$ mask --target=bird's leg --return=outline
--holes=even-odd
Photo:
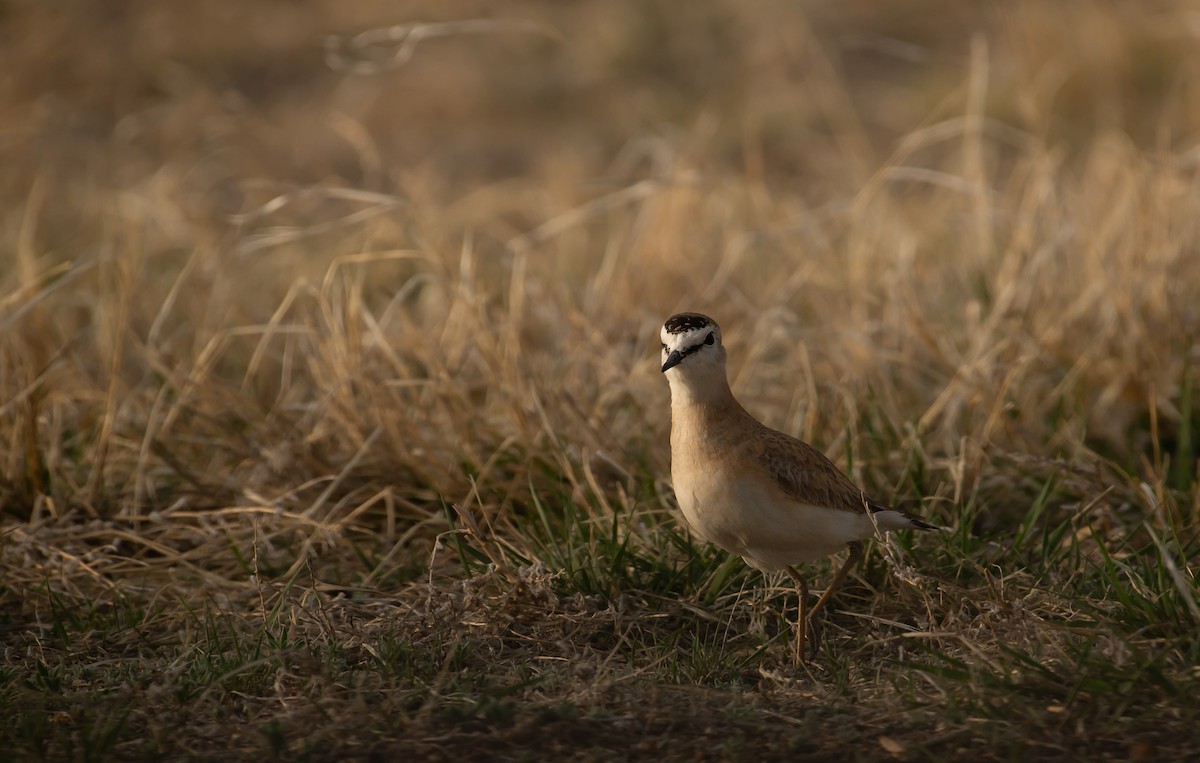
[[[849,556],[827,588],[809,613],[809,618],[813,617],[822,609],[833,594],[841,585],[852,567],[861,556],[863,551],[863,543],[855,541],[848,544],[850,551]]]
[[[791,565],[784,568],[797,585],[799,596],[798,632],[796,638],[796,653],[797,663],[802,663],[806,661],[806,636],[808,620],[807,607],[807,601],[809,593],[807,583],[804,577]]]

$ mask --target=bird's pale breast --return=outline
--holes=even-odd
[[[847,543],[874,535],[875,528],[867,515],[799,503],[789,498],[763,473],[731,459],[723,464],[718,460],[692,458],[673,449],[672,475],[678,503],[687,522],[697,534],[728,551],[743,556],[751,566],[771,570],[831,555],[843,549]]]

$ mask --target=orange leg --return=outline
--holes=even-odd
[[[796,583],[799,591],[799,613],[797,626],[796,645],[795,650],[797,663],[807,662],[806,649],[806,641],[808,621],[807,602],[809,592],[807,583],[803,576],[791,565],[784,568]]]
[[[862,555],[864,546],[859,542],[853,542],[848,545],[850,552],[848,558],[839,570],[825,591],[820,597],[809,614],[810,618],[816,615],[826,604],[831,597],[841,586],[853,566]]]
[[[808,589],[806,581],[794,567],[790,566],[784,568],[796,583],[800,594],[799,617],[796,652],[798,662],[807,662],[806,648],[809,624],[827,603],[832,596],[841,586],[854,565],[862,555],[864,546],[859,542],[853,542],[848,545],[850,551],[849,556],[811,610],[807,609]]]

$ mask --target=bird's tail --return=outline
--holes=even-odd
[[[927,531],[932,530],[939,530],[943,528],[930,524],[918,518],[906,513],[904,513],[905,518],[911,522],[913,528]]]

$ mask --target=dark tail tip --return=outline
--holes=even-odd
[[[933,530],[940,530],[941,528],[923,521],[913,516],[906,514],[905,517],[911,521],[915,529],[926,530],[926,531]]]

